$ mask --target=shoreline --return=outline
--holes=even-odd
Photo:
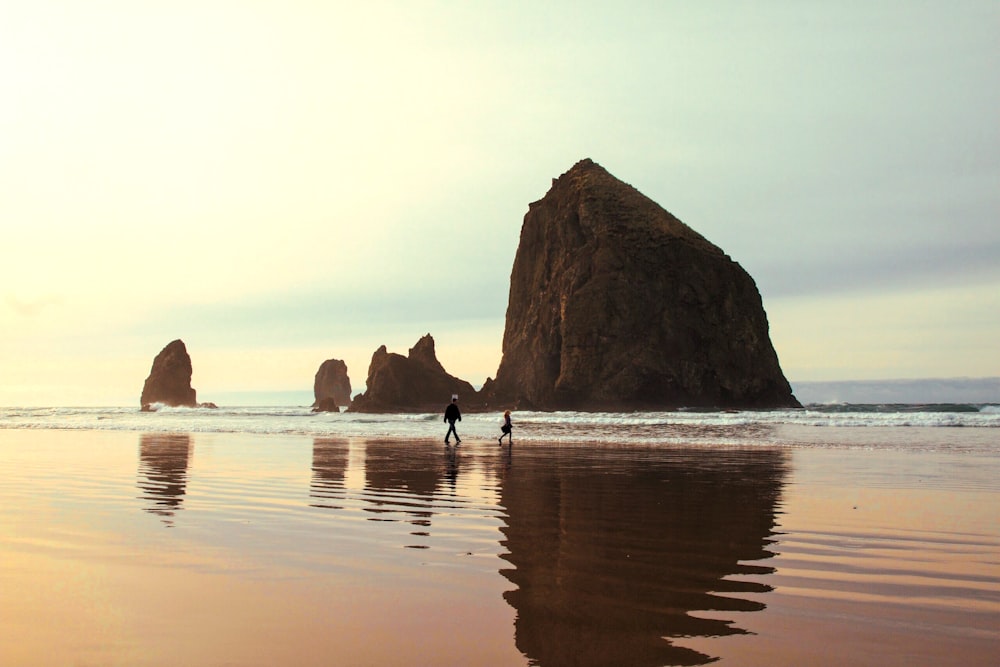
[[[524,443],[607,446],[623,443],[670,447],[690,444],[742,446],[797,445],[828,447],[894,447],[898,448],[971,447],[988,454],[996,451],[995,435],[1000,427],[1000,406],[973,410],[965,406],[928,407],[918,410],[891,409],[887,406],[836,407],[758,412],[561,413],[517,412],[513,413],[514,441]],[[317,437],[344,437],[443,440],[446,429],[440,413],[402,414],[314,413],[303,407],[256,407],[219,409],[167,409],[153,414],[128,408],[0,408],[0,429],[60,429],[143,432],[293,434]],[[458,426],[459,437],[489,441],[500,436],[501,413],[466,413]],[[955,438],[954,427],[967,427],[970,433]]]

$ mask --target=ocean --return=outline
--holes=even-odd
[[[0,408],[0,665],[214,666],[327,665],[530,666],[791,665],[991,665],[1000,651],[1000,405],[968,404],[821,404],[795,410],[610,413],[515,412],[513,445],[498,446],[500,413],[465,414],[458,428],[462,443],[445,446],[442,414],[317,414],[302,406],[170,409],[145,414],[136,408]]]

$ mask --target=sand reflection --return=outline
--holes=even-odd
[[[168,526],[172,526],[175,513],[182,508],[186,489],[188,468],[192,450],[191,436],[187,434],[167,434],[149,433],[140,435],[139,478],[137,484],[142,494],[140,498],[149,503],[143,510],[160,516]]]
[[[696,665],[714,661],[712,656],[670,644],[669,639],[694,636],[715,637],[745,632],[728,621],[696,616],[699,611],[756,611],[764,606],[739,597],[744,592],[767,592],[768,587],[730,578],[734,575],[771,571],[746,562],[767,558],[785,471],[785,457],[781,451],[717,451],[701,448],[654,455],[575,448],[547,449],[548,460],[541,465],[527,452],[514,452],[502,482],[502,504],[508,512],[504,558],[513,566],[501,573],[518,587],[504,594],[516,611],[515,638],[518,649],[537,665],[563,665],[571,655],[573,665]]]

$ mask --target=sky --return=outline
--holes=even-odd
[[[784,375],[793,381],[1000,377],[1000,4],[994,0],[830,2],[639,2],[405,1],[396,2],[37,0],[0,4],[0,395],[0,405],[135,405],[154,356],[174,338],[186,341],[200,401],[226,392],[308,390],[323,359],[345,359],[355,391],[362,391],[373,352],[381,345],[402,354],[429,332],[445,370],[479,386],[499,365],[510,275],[524,213],[575,162],[590,157],[722,248],[756,279]]]

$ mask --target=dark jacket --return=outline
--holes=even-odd
[[[456,420],[461,422],[461,414],[457,403],[453,402],[447,406],[444,416],[444,420],[450,423],[454,423]]]

